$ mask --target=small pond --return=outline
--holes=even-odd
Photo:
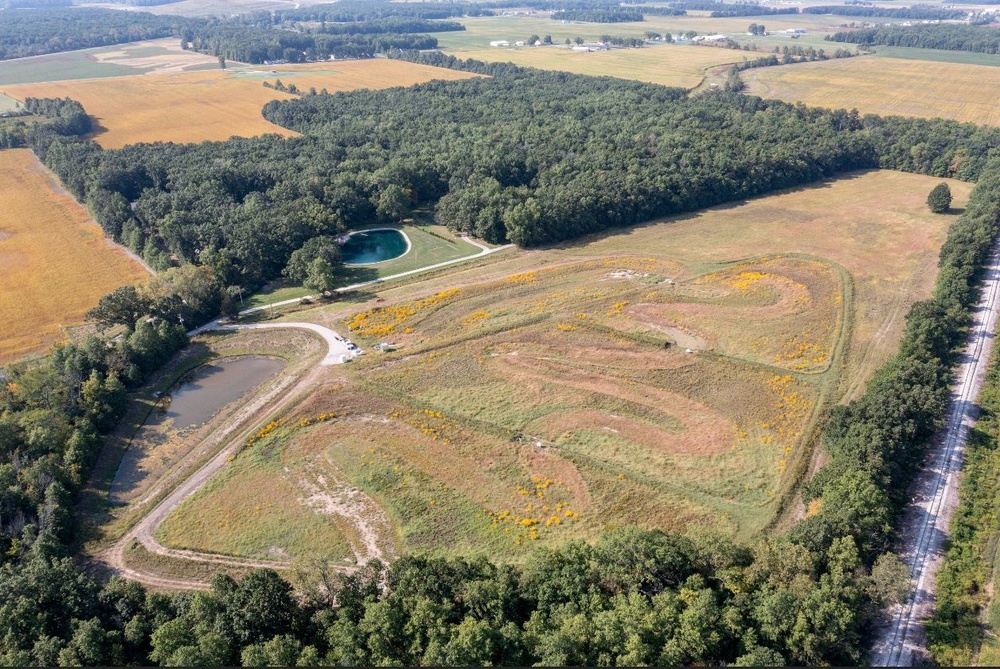
[[[393,229],[375,229],[351,234],[341,248],[342,261],[347,264],[370,264],[392,259],[402,256],[408,251],[409,243],[405,235],[400,231]]]
[[[192,378],[171,392],[171,400],[166,416],[173,419],[175,428],[182,429],[204,423],[219,410],[240,397],[247,391],[276,375],[284,366],[284,360],[255,356],[241,356],[235,358],[211,363],[198,369]]]

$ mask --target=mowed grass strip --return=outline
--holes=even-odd
[[[106,240],[100,227],[92,221],[86,210],[60,190],[30,150],[0,150],[0,362],[7,362],[29,352],[39,351],[64,338],[62,327],[82,323],[86,311],[96,304],[100,296],[122,285],[140,280],[148,275],[140,264]]]
[[[1000,77],[994,67],[940,62],[902,60],[897,58],[860,57],[846,59],[749,70],[742,75],[751,94],[827,108],[856,108],[863,113],[931,118],[936,117],[996,126],[1000,124]]]
[[[511,62],[521,66],[598,76],[610,76],[670,86],[690,88],[699,84],[707,68],[741,61],[746,53],[735,50],[684,45],[661,45],[632,49],[616,49],[607,51],[577,52],[562,45],[535,48],[529,47],[509,49],[493,48],[456,54],[461,57],[491,62]]]
[[[297,134],[263,119],[262,106],[273,99],[291,99],[296,96],[264,87],[262,82],[282,78],[304,90],[314,87],[332,92],[366,88],[375,89],[410,85],[436,79],[454,80],[476,76],[467,73],[393,60],[371,59],[333,64],[325,63],[277,69],[243,70],[184,72],[165,75],[150,75],[79,81],[64,81],[5,87],[3,93],[22,101],[27,97],[70,97],[80,102],[101,127],[92,137],[105,148],[117,148],[141,142],[192,142],[225,140],[232,136],[250,137],[268,133],[290,136]]]

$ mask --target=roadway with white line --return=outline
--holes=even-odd
[[[992,349],[1000,300],[1000,240],[997,241],[986,269],[981,298],[973,314],[973,321],[963,359],[957,370],[946,424],[925,468],[917,479],[914,497],[903,516],[901,557],[909,569],[913,587],[907,602],[892,609],[890,623],[880,634],[872,648],[871,661],[874,666],[911,666],[915,663],[923,664],[926,647],[925,622],[933,614],[936,586],[936,574],[943,555],[943,543],[948,533],[952,514],[957,505],[957,488],[968,434],[978,415],[977,398],[985,378]]]

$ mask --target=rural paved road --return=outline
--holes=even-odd
[[[933,612],[936,586],[936,574],[943,556],[943,543],[948,533],[952,514],[958,503],[957,486],[968,434],[978,415],[976,400],[984,381],[993,345],[1000,300],[1000,241],[998,241],[988,264],[980,301],[974,312],[968,343],[957,371],[946,424],[928,460],[928,465],[918,477],[912,502],[904,513],[900,556],[909,569],[913,586],[909,599],[892,610],[889,624],[879,635],[872,649],[870,660],[874,666],[908,666],[923,664],[926,644],[924,623]]]

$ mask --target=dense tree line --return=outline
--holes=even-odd
[[[643,14],[638,11],[615,8],[613,9],[572,9],[555,11],[550,17],[554,20],[607,23],[634,22],[642,22]]]
[[[19,115],[0,122],[0,149],[25,147],[33,143],[45,144],[54,135],[69,136],[82,136],[92,130],[92,120],[79,102],[66,98],[62,99],[44,98],[26,98]],[[41,118],[24,119],[23,116],[32,116]]]
[[[166,37],[178,34],[178,26],[186,20],[175,17],[159,16],[143,12],[125,12],[107,9],[83,8],[55,9],[9,9],[3,11],[3,19],[0,23],[0,60],[151,39]]]
[[[839,47],[832,56],[828,54],[822,49],[793,45],[793,46],[774,47],[774,53],[767,56],[762,56],[751,60],[747,59],[732,66],[737,72],[755,68],[767,67],[805,62],[823,61],[832,58],[836,59],[854,57],[854,53]]]
[[[911,26],[895,25],[885,25],[852,31],[838,32],[826,38],[833,41],[853,43],[865,46],[879,45],[938,49],[993,54],[1000,53],[1000,31],[993,27],[961,24],[920,24]]]
[[[437,39],[429,35],[377,33],[373,34],[358,34],[347,32],[339,34],[327,34],[322,32],[282,30],[268,25],[253,26],[230,21],[186,28],[183,35],[185,46],[199,52],[232,60],[256,64],[278,61],[296,63],[328,59],[332,56],[338,58],[365,58],[394,49],[429,49],[437,47]]]
[[[743,2],[727,3],[714,0],[681,0],[677,2],[671,3],[673,7],[682,8],[686,10],[710,11],[712,17],[765,16],[769,15],[792,14],[799,13],[796,7],[769,7],[753,2]]]
[[[122,4],[132,6],[157,6],[167,4],[171,4],[182,0],[109,0],[114,4]]]
[[[4,4],[4,9],[35,8],[46,8],[69,7],[73,6],[73,0],[7,0]]]
[[[485,9],[478,3],[460,2],[409,2],[401,3],[384,0],[343,0],[335,3],[315,5],[288,10],[281,10],[274,13],[276,20],[295,21],[321,21],[342,23],[371,21],[399,17],[432,20],[466,16],[489,16],[493,13]]]
[[[454,21],[444,21],[405,17],[390,17],[361,22],[332,24],[326,22],[313,29],[314,32],[333,35],[348,34],[353,35],[357,34],[368,35],[387,33],[403,34],[460,31],[464,31],[466,26]]]
[[[827,5],[802,7],[802,13],[811,14],[829,14],[841,16],[880,17],[902,19],[929,20],[946,20],[967,19],[969,14],[968,10],[948,9],[935,5],[917,5],[901,8],[848,5]]]
[[[686,9],[678,7],[662,6],[643,6],[640,11],[646,16],[685,16],[687,13]]]
[[[513,75],[341,96],[321,96],[265,106],[265,118],[313,137],[333,137],[342,151],[370,156],[372,126],[380,128],[379,151],[387,152],[397,165],[395,181],[415,203],[440,201],[436,210],[442,223],[496,241],[509,240],[524,246],[554,242],[609,227],[621,226],[810,180],[822,175],[871,164],[874,160],[863,141],[856,141],[851,130],[834,131],[825,112],[813,112],[751,98],[708,96],[692,100],[683,91],[616,80],[520,70]],[[650,139],[624,145],[611,139],[623,132]],[[746,137],[769,138],[748,143]]]

